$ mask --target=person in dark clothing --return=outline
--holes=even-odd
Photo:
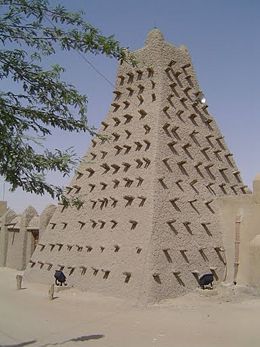
[[[67,284],[66,281],[66,277],[62,271],[60,270],[56,270],[54,276],[55,280],[55,284],[58,286],[62,286],[63,283],[66,287]]]

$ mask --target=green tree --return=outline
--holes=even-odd
[[[36,150],[38,140],[50,134],[52,130],[56,128],[71,132],[89,132],[93,134],[94,130],[89,127],[87,122],[86,109],[87,100],[85,95],[81,95],[74,86],[66,83],[61,79],[61,75],[64,70],[61,66],[55,65],[48,69],[43,68],[43,58],[54,54],[58,48],[65,51],[74,50],[84,54],[88,53],[105,55],[123,61],[128,60],[126,52],[112,36],[107,37],[102,35],[99,30],[95,28],[85,21],[82,12],[71,13],[62,6],[51,7],[47,0],[0,0],[0,39],[2,44],[0,50],[0,79],[11,81],[16,85],[12,90],[2,90],[4,83],[1,83],[0,100],[0,173],[11,186],[11,190],[21,187],[25,191],[40,194],[48,193],[53,197],[62,197],[61,188],[50,184],[46,181],[45,176],[48,171],[58,171],[64,174],[68,174],[75,163],[73,154],[70,149],[66,151],[45,149],[44,151]]]

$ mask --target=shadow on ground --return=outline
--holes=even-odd
[[[104,335],[100,334],[94,334],[92,335],[88,335],[82,336],[75,338],[69,339],[61,342],[53,343],[49,343],[39,346],[42,347],[55,346],[64,344],[68,342],[82,342],[90,340],[96,340],[104,337]]]
[[[68,342],[82,342],[92,340],[96,340],[104,337],[104,335],[100,334],[94,334],[92,335],[87,335],[69,339],[61,342],[52,343],[48,343],[40,346],[40,347],[57,346],[62,345]],[[32,341],[22,342],[17,344],[5,345],[0,345],[0,347],[21,347],[36,343],[38,341],[36,340],[30,340]]]
[[[35,344],[34,343],[38,341],[36,340],[30,340],[32,341],[22,342],[17,344],[5,345],[0,345],[0,347],[21,347],[26,346],[31,344]]]

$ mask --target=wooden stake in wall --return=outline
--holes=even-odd
[[[235,247],[234,264],[234,273],[233,282],[236,286],[237,282],[237,277],[239,265],[239,256],[240,238],[240,227],[242,219],[241,215],[237,215],[239,216],[236,216],[235,227]]]

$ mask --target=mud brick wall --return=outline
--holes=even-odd
[[[13,268],[19,270],[24,270],[30,259],[38,241],[38,236],[44,232],[56,208],[56,205],[48,205],[40,215],[38,215],[35,209],[30,206],[24,210],[24,212],[20,215],[16,215],[16,213],[6,207],[6,211],[0,218],[0,266]]]
[[[155,29],[148,34],[145,47],[134,53],[138,63],[137,68],[125,63],[119,66],[113,100],[108,113],[99,130],[100,137],[93,138],[91,145],[66,190],[68,197],[79,197],[84,203],[79,208],[58,206],[26,270],[27,280],[52,283],[54,269],[62,269],[68,277],[68,283],[83,289],[121,297],[137,299],[141,302],[155,302],[164,298],[180,295],[197,287],[197,274],[212,271],[216,280],[222,279],[225,262],[222,252],[222,240],[215,200],[217,196],[245,194],[246,189],[241,180],[237,167],[213,118],[209,113],[206,104],[202,104],[198,98],[200,90],[188,51],[184,46],[177,48],[165,41],[159,30]]]

